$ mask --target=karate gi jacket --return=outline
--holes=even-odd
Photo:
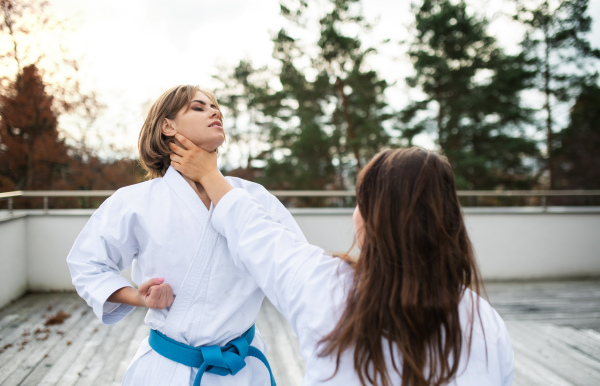
[[[174,168],[169,168],[165,176],[119,189],[96,210],[76,240],[67,259],[73,282],[79,295],[85,300],[104,324],[115,324],[133,310],[132,306],[108,302],[107,298],[118,289],[132,285],[119,273],[131,266],[132,279],[138,285],[154,277],[164,277],[174,290],[175,302],[171,309],[148,310],[145,320],[147,325],[182,343],[193,346],[210,345],[222,346],[244,333],[255,323],[264,295],[252,277],[244,270],[234,266],[225,241],[213,228],[209,220],[213,209],[208,210],[186,180]],[[124,377],[124,385],[179,385],[192,384],[197,370],[164,358],[150,348],[145,338]],[[229,183],[248,192],[282,225],[300,239],[305,238],[291,215],[279,201],[260,185],[240,179],[228,177]],[[257,359],[249,357],[246,361],[247,366],[234,376],[222,376],[206,373],[202,379],[202,385],[270,385],[268,369]],[[265,353],[265,343],[258,332],[252,344]],[[195,257],[194,271],[187,271]]]
[[[323,357],[318,355],[321,348],[317,342],[330,333],[340,319],[352,283],[353,269],[340,259],[327,256],[322,249],[311,245],[276,222],[258,201],[240,189],[233,189],[218,202],[211,220],[215,229],[226,238],[234,261],[250,272],[271,302],[288,319],[299,339],[300,349],[306,365],[306,372],[303,385],[329,384],[334,385],[356,385],[360,382],[354,368],[353,351],[348,349],[342,354],[339,369],[336,375],[332,378],[335,367],[335,356]],[[469,336],[469,317],[473,301],[478,301],[481,318],[475,317],[470,356],[467,363],[467,344],[461,354],[458,373],[452,385],[482,386],[511,385],[514,371],[514,357],[508,333],[503,321],[496,311],[483,299],[467,289],[458,307],[464,336]],[[393,369],[390,352],[384,352],[392,385],[401,385],[401,377]],[[401,370],[402,355],[395,347],[394,359]],[[389,350],[389,345],[383,337],[383,350]]]

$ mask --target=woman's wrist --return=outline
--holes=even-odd
[[[139,293],[137,289],[132,287],[123,287],[113,293],[107,300],[111,302],[125,304],[137,307],[145,307],[145,303],[143,297]]]
[[[217,183],[222,179],[224,179],[223,175],[222,175],[218,169],[215,169],[198,175],[198,180],[197,182],[201,184],[203,186],[206,184]]]
[[[202,175],[200,183],[204,188],[212,202],[216,206],[220,199],[233,188],[225,178],[218,170],[214,170],[209,172]]]

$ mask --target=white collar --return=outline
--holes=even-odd
[[[196,192],[179,172],[170,166],[162,179],[180,198],[188,208],[201,223],[205,225],[208,219],[209,214],[212,213],[213,206],[211,202],[210,210],[208,210]]]

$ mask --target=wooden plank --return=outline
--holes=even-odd
[[[103,326],[98,318],[93,318],[90,322],[88,327],[82,332],[83,338],[89,332],[88,338],[84,340],[84,343],[81,348],[77,353],[76,356],[67,370],[61,378],[58,384],[66,386],[75,385],[82,377],[90,361],[94,356],[101,345],[109,330]],[[71,350],[75,351],[78,347],[74,346]]]
[[[12,325],[13,327],[21,323],[24,318],[31,313],[32,310],[39,305],[34,296],[26,296],[18,301],[11,303],[1,310],[0,311],[0,336],[6,335],[6,331],[7,327]]]
[[[0,382],[7,384],[19,384],[49,352],[54,346],[64,338],[56,331],[67,331],[74,325],[78,323],[81,309],[78,302],[73,302],[74,298],[70,298],[60,309],[71,315],[61,325],[45,326],[44,324],[47,319],[48,315],[43,313],[41,316],[35,311],[36,318],[27,318],[25,322],[11,334],[16,335],[23,331],[29,331],[34,334],[36,331],[48,329],[48,340],[37,340],[37,336],[33,335],[28,335],[22,338],[19,343],[9,349],[3,355],[2,367],[0,369]],[[46,304],[42,303],[45,310],[46,310]]]
[[[508,322],[507,326],[511,335],[511,341],[516,354],[519,350],[519,356],[516,355],[516,360],[522,360],[524,356],[534,361],[538,362],[540,368],[546,367],[548,373],[561,378],[576,385],[583,385],[594,384],[595,381],[600,380],[600,362],[581,354],[581,352],[573,349],[567,344],[547,336],[542,325],[537,323],[519,322]]]
[[[0,353],[0,374],[4,374],[0,381],[4,385],[63,385],[120,385],[124,373],[141,341],[148,333],[148,327],[142,322],[146,311],[138,308],[114,326],[102,326],[86,304],[73,293],[56,294],[30,294],[0,310],[0,348],[11,342],[15,345]],[[491,302],[507,322],[515,354],[515,385],[600,385],[600,280],[543,283],[493,283],[487,286]],[[298,343],[291,326],[266,299],[260,312],[257,324],[268,346],[268,356],[279,386],[294,386],[300,384],[304,373],[304,364],[299,354]],[[63,325],[52,327],[47,340],[32,342],[34,329],[42,325],[46,318],[60,309],[70,312],[72,316]],[[29,337],[30,342],[20,348],[20,344]],[[51,311],[46,310],[48,303],[53,306]],[[58,335],[57,330],[63,330],[65,335]]]
[[[600,280],[594,280],[542,282],[525,283],[521,282],[505,283],[490,283],[486,285],[487,291],[492,304],[501,315],[505,321],[518,320],[536,321],[580,328],[590,328],[600,331]]]
[[[113,326],[116,327],[112,330],[117,336],[117,340],[110,357],[106,359],[103,368],[98,377],[95,384],[102,385],[109,385],[116,381],[120,383],[124,373],[123,367],[127,368],[134,355],[128,356],[131,351],[129,347],[136,344],[136,351],[139,344],[138,340],[135,344],[132,340],[132,336],[138,335],[140,329],[145,331],[148,335],[148,328],[143,323],[143,319],[138,317],[145,315],[144,309],[136,309],[121,321]]]
[[[585,331],[576,329],[569,327],[563,327],[551,325],[539,325],[539,329],[550,339],[562,342],[574,350],[588,357],[597,363],[600,363],[600,333],[590,330],[588,335]]]
[[[77,386],[96,385],[97,378],[99,378],[102,371],[108,371],[105,367],[108,359],[114,355],[114,350],[117,344],[119,336],[114,329],[124,329],[126,324],[130,324],[133,326],[143,326],[143,320],[144,310],[137,309],[117,324],[109,326],[100,326],[98,334],[94,339],[101,339],[94,356],[89,360],[84,369],[80,371],[80,377],[76,384]],[[125,355],[126,359],[132,359],[134,352],[130,356]]]
[[[36,294],[28,298],[25,307],[15,307],[14,311],[7,314],[3,319],[5,322],[3,327],[0,331],[1,342],[3,347],[7,344],[11,344],[15,345],[24,340],[28,340],[27,336],[37,329],[39,323],[58,311],[62,307],[69,307],[73,302],[75,298],[71,298],[67,299],[55,296],[45,296]],[[8,358],[9,352],[2,352],[4,358]]]
[[[78,307],[74,313],[74,317],[69,319],[62,325],[58,326],[57,330],[52,332],[44,342],[50,347],[43,349],[39,349],[30,359],[32,369],[23,381],[21,385],[38,385],[46,374],[52,369],[54,365],[73,342],[75,340],[79,338],[78,334],[86,324],[89,317],[87,308],[81,302],[77,302]],[[35,358],[36,355],[44,355],[40,358]]]
[[[560,386],[574,386],[572,383],[561,377],[536,360],[532,359],[529,354],[528,349],[518,344],[513,346],[515,353],[515,373],[513,381],[513,386],[547,385]]]
[[[81,318],[76,325],[71,325],[69,329],[47,354],[44,355],[43,359],[39,362],[34,370],[23,380],[23,385],[38,385],[44,382],[48,383],[52,383],[52,375],[47,373],[51,371],[58,373],[56,365],[58,362],[61,367],[60,361],[62,357],[73,343],[73,341],[82,339],[81,333],[85,327],[95,319],[95,317],[90,309],[81,300],[79,303],[81,312],[80,313]],[[54,376],[54,378],[59,378],[60,374]],[[62,366],[67,365],[63,363]]]
[[[600,335],[597,331],[591,330],[581,330],[581,333],[587,337],[589,339],[593,341],[596,346],[597,344],[599,348],[600,346]]]
[[[44,386],[65,385],[70,383],[63,383],[62,379],[76,360],[88,339],[90,335],[97,326],[96,318],[92,313],[88,312],[82,318],[77,328],[72,329],[65,335],[65,339],[70,342],[57,359],[50,370],[44,376],[38,384]]]
[[[112,383],[120,385],[127,369],[140,346],[141,341],[149,335],[150,329],[148,326],[143,323],[146,310],[140,309],[136,319],[131,318],[131,327],[134,328],[134,332],[130,335],[124,335],[125,340],[122,344],[127,349],[122,351],[123,355],[121,356],[117,366],[115,374]]]
[[[86,309],[87,306],[79,302],[79,319],[75,319],[76,323],[64,324],[65,332],[55,344],[51,350],[47,353],[35,368],[24,381],[24,384],[35,385],[56,385],[66,369],[70,366],[71,362],[76,358],[77,352],[73,353],[73,351],[77,351],[86,342],[86,330],[91,328],[94,319],[94,315]]]
[[[285,386],[293,386],[300,385],[304,376],[304,362],[300,354],[298,342],[297,338],[291,327],[287,321],[265,297],[257,322],[259,328],[267,346],[267,357],[278,385]]]

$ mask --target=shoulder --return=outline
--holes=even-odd
[[[307,240],[301,228],[300,228],[290,212],[278,199],[265,188],[259,184],[235,177],[225,177],[234,188],[241,188],[246,190],[262,207],[271,217],[275,221],[285,226],[288,230],[292,232],[303,242],[307,242]]]
[[[245,190],[249,193],[262,204],[269,203],[271,200],[276,199],[269,191],[260,184],[249,181],[236,177],[225,177],[228,182],[235,188],[241,188]]]
[[[235,177],[226,177],[226,178],[234,188],[240,188],[244,189],[254,197],[273,218],[275,220],[279,222],[286,221],[292,217],[289,212],[281,202],[262,185],[239,178]]]
[[[156,178],[154,179],[127,186],[118,189],[109,197],[103,202],[99,209],[100,210],[123,211],[136,205],[136,203],[141,203],[144,201],[144,197],[150,196],[150,193],[161,185],[162,178]]]
[[[466,289],[459,306],[461,315],[461,319],[467,320],[472,318],[473,324],[473,332],[484,336],[486,341],[491,342],[495,342],[499,340],[504,340],[508,335],[508,331],[504,322],[500,315],[492,306],[489,302],[471,290]]]

